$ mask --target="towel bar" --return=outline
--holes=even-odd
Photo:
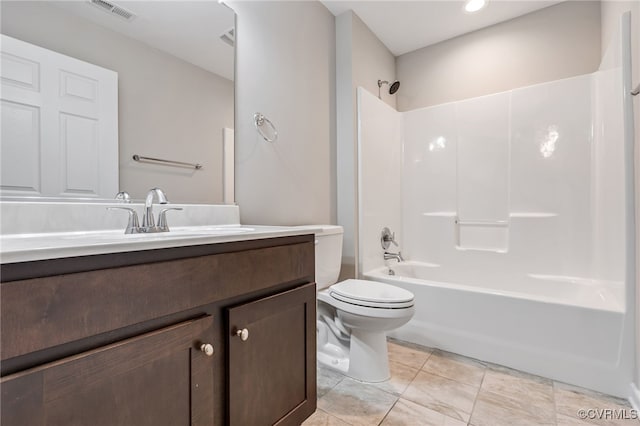
[[[193,169],[199,170],[203,167],[202,164],[196,163],[190,163],[171,160],[168,160],[142,156],[136,154],[132,157],[134,161],[141,162],[159,163],[165,165],[173,166],[195,168]]]

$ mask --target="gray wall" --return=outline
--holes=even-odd
[[[336,223],[335,190],[335,30],[334,17],[321,3],[301,1],[285,2],[238,1],[229,3],[237,15],[236,62],[236,200],[240,206],[242,223],[285,225]],[[275,124],[279,133],[278,141],[272,143],[264,142],[253,125],[253,114],[260,111]]]
[[[382,42],[378,39],[355,13],[347,11],[336,18],[336,58],[337,112],[337,195],[338,223],[344,227],[343,261],[341,278],[353,277],[357,276],[356,265],[356,254],[358,250],[357,161],[357,109],[356,90],[359,85],[374,94],[378,93],[377,80],[395,81],[395,58]],[[396,107],[396,97],[388,94],[388,86],[383,86],[380,97],[391,106]]]
[[[356,14],[351,12],[346,12],[352,16],[352,55],[353,89],[355,94],[355,90],[359,85],[377,96],[378,90],[377,80],[393,82],[395,80],[396,72],[396,58]],[[381,99],[395,109],[397,96],[388,94],[389,86],[385,85],[380,89]]]
[[[158,186],[164,189],[172,202],[213,203],[222,201],[222,127],[233,127],[233,82],[132,39],[79,18],[45,2],[15,2],[1,1],[1,30],[3,34],[116,71],[119,75],[119,112],[120,188],[127,191],[135,198],[143,198],[149,188]],[[132,154],[203,163],[205,167],[200,171],[136,163],[131,160]]]
[[[356,94],[353,88],[353,12],[346,12],[336,17],[335,21],[336,29],[336,91],[337,133],[337,157],[336,161],[337,185],[337,223],[344,228],[343,241],[341,278],[355,278],[358,227],[357,212],[357,161],[356,142],[357,130],[355,124],[355,112]]]
[[[495,93],[534,84],[592,72],[596,70],[600,62],[600,3],[595,1],[569,1],[427,47],[399,56],[396,63],[397,77],[403,83],[398,95],[398,109],[402,111]]]

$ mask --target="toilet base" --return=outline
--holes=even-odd
[[[386,332],[397,328],[407,323],[414,314],[414,306],[394,309],[375,308],[347,303],[334,298],[326,290],[318,293],[318,307],[317,336],[318,359],[319,363],[357,380],[364,382],[374,383],[383,382],[390,379]]]
[[[325,346],[324,348],[319,348],[317,356],[317,360],[319,364],[336,371],[344,375],[348,375],[349,363],[349,358],[346,356],[341,356],[337,355],[337,351],[333,348]]]
[[[317,359],[319,364],[359,381],[370,383],[384,382],[390,378],[386,337],[385,333],[375,333],[358,331],[351,334],[350,345],[347,347],[326,341],[318,343],[318,350]]]
[[[390,379],[386,334],[382,332],[370,332],[362,330],[352,330],[350,349],[350,365],[347,375],[355,379],[365,382],[382,382]]]

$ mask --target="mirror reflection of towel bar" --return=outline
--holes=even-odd
[[[167,160],[150,157],[140,156],[136,154],[132,157],[134,161],[141,162],[145,162],[157,164],[161,164],[171,166],[184,167],[193,168],[197,170],[201,169],[203,167],[202,164],[196,163],[190,163],[171,160]]]
[[[508,226],[508,221],[504,220],[500,221],[465,221],[457,219],[456,218],[455,223],[456,224],[462,226],[494,226],[499,227]]]

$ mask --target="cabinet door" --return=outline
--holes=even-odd
[[[32,369],[4,377],[0,382],[2,397],[1,423],[8,425],[90,425],[94,426],[133,425],[213,425],[213,360],[199,349],[203,343],[212,343],[213,319],[209,316],[185,322]]]
[[[229,424],[234,425],[298,425],[316,409],[316,292],[314,282],[301,287],[269,297],[228,309],[229,354],[228,383]]]

